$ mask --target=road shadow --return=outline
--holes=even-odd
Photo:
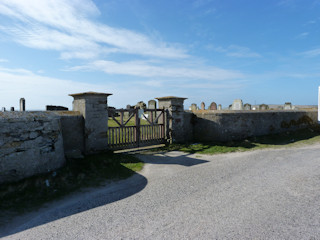
[[[93,188],[89,189],[69,195],[60,200],[53,201],[35,212],[30,213],[20,216],[14,218],[12,222],[9,222],[0,228],[0,238],[5,237],[36,227],[64,218],[76,214],[95,208],[109,204],[126,198],[138,193],[144,189],[148,183],[148,179],[141,174],[132,172],[132,176],[126,179],[110,183],[103,187]],[[191,156],[192,154],[172,151],[174,152],[169,152],[146,154],[134,153],[139,159],[145,163],[151,164],[178,165],[189,167],[208,162],[204,160],[198,159]],[[130,171],[132,170],[125,169],[125,171]]]
[[[138,193],[145,188],[148,182],[145,177],[138,173],[133,173],[133,175],[127,179],[109,183],[102,187],[85,189],[65,197],[63,199],[54,201],[41,208],[35,212],[32,212],[21,216],[15,217],[12,221],[7,223],[0,227],[0,238],[7,237],[14,234],[57,220],[95,208],[109,204],[131,196]]]
[[[176,151],[171,151],[173,152],[165,152],[141,154],[140,153],[139,157],[144,163],[153,164],[175,165],[179,165],[183,166],[188,167],[205,163],[209,162],[208,161],[192,157],[193,155],[194,154],[180,152]]]

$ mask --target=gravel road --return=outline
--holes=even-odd
[[[0,236],[6,239],[145,239],[302,239],[312,240],[320,239],[320,144],[295,148],[264,150],[211,156],[173,152],[158,154],[141,155],[140,157],[147,163],[143,171],[127,180],[112,184],[106,187],[75,195],[62,201],[56,202],[34,213],[18,218],[5,228],[0,229]]]

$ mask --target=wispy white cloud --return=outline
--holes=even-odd
[[[0,62],[8,62],[8,60],[6,59],[1,59],[0,57]]]
[[[300,34],[295,37],[297,39],[305,39],[309,34],[309,32],[304,32]]]
[[[185,89],[188,89],[194,93],[206,89],[222,89],[227,92],[233,88],[238,88],[246,86],[245,80],[238,81],[233,77],[241,77],[241,74],[233,73],[227,73],[227,75],[223,75],[225,70],[221,70],[220,73],[199,72],[187,72],[183,75],[177,71],[174,81],[166,76],[172,76],[172,73],[163,74],[163,79],[158,76],[152,80],[124,82],[108,80],[101,84],[87,83],[80,82],[64,79],[48,77],[42,73],[38,74],[26,69],[16,69],[0,67],[0,77],[1,81],[0,96],[0,105],[8,108],[12,106],[18,109],[18,102],[21,97],[25,98],[27,102],[27,109],[32,110],[43,110],[46,105],[62,105],[71,108],[72,99],[67,94],[91,91],[114,93],[110,99],[110,104],[119,107],[123,107],[127,104],[132,104],[142,100],[146,101],[155,98],[170,95],[186,96]],[[205,76],[206,80],[199,83],[191,78],[187,77],[188,73],[198,77]],[[135,64],[128,64],[134,74],[142,70],[134,70]],[[215,80],[225,78],[223,83]],[[104,67],[110,66],[108,64],[104,65],[101,63]],[[160,68],[155,71],[165,70]],[[177,70],[171,69],[174,73]]]
[[[16,0],[4,0],[0,2],[0,14],[13,18],[17,22],[14,24],[1,26],[0,30],[7,32],[19,43],[29,47],[43,49],[53,49],[62,52],[62,57],[65,58],[75,57],[82,58],[96,57],[102,53],[117,52],[129,54],[137,54],[145,56],[152,56],[162,58],[183,58],[188,57],[186,50],[164,42],[130,30],[111,27],[105,24],[98,23],[92,19],[100,14],[99,11],[92,1],[88,0],[47,0],[49,1],[37,0],[24,1]],[[92,52],[90,56],[89,52]]]
[[[317,48],[312,50],[306,51],[301,53],[301,55],[303,55],[307,57],[315,57],[320,56],[320,48]]]
[[[100,60],[87,65],[82,66],[78,66],[70,68],[69,70],[97,70],[105,72],[109,74],[119,74],[136,76],[143,77],[166,77],[175,78],[198,79],[203,79],[215,81],[230,79],[243,78],[244,76],[243,74],[235,71],[229,70],[213,67],[207,67],[200,69],[196,68],[171,67],[168,65],[162,66],[158,66],[152,65],[147,62],[142,61],[120,62],[122,63],[110,61]]]
[[[208,48],[217,52],[225,53],[226,55],[230,57],[243,58],[259,58],[262,56],[246,47],[235,45],[231,45],[225,48],[221,47],[208,46]]]

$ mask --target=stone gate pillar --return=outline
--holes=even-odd
[[[83,93],[73,94],[68,95],[74,97],[73,104],[73,111],[79,111],[83,115],[85,122],[84,136],[85,142],[85,153],[90,154],[108,150],[108,141],[107,137],[108,125],[108,109],[107,99],[111,94],[106,93],[88,92]]]
[[[173,96],[167,96],[169,97],[164,97],[156,98],[159,102],[159,108],[164,108],[167,112],[167,118],[166,131],[168,135],[170,142],[185,142],[184,116],[184,100],[188,98],[175,97]]]

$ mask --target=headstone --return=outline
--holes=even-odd
[[[14,107],[12,107],[11,106],[10,111],[14,111]]]
[[[270,107],[266,104],[262,104],[260,105],[259,106],[259,110],[268,110],[269,108]]]
[[[293,109],[292,106],[291,102],[286,102],[284,105],[283,109],[286,110],[292,110]]]
[[[222,105],[220,103],[218,106],[218,110],[222,110]]]
[[[201,110],[205,110],[205,103],[203,102],[201,102]]]
[[[232,106],[232,110],[243,110],[243,103],[241,99],[236,99],[235,101],[234,99]]]
[[[20,98],[20,111],[25,111],[25,99],[24,98]]]
[[[209,110],[217,110],[217,104],[214,102],[212,102],[209,107]]]
[[[156,109],[156,101],[154,100],[149,100],[148,103],[148,109]]]
[[[157,102],[154,100],[149,100],[148,103],[148,109],[154,109],[158,108],[156,106]],[[149,116],[149,120],[152,121],[154,121],[156,118],[156,111],[151,111],[153,112],[150,112]]]
[[[196,111],[197,109],[197,105],[194,103],[192,103],[191,106],[191,111]]]
[[[5,112],[6,110],[6,108],[4,107],[2,107],[2,112]]]
[[[129,117],[130,116],[130,112],[129,111],[125,111],[124,114],[124,121],[126,121]],[[126,105],[126,110],[130,110],[132,108],[131,105],[127,104],[129,105]]]
[[[244,105],[244,110],[251,110],[252,107],[251,104],[247,103],[245,104]]]
[[[232,110],[232,104],[230,104],[228,108],[230,110]]]

